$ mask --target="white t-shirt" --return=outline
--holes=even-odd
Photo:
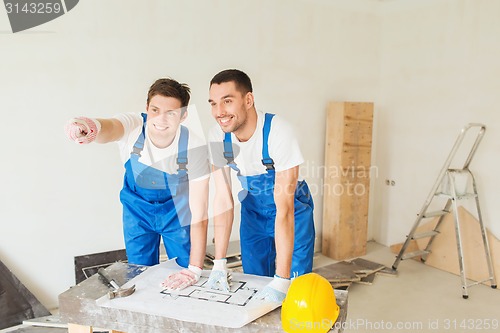
[[[277,172],[286,170],[302,164],[304,160],[299,146],[298,141],[290,124],[276,114],[272,119],[268,142],[268,146],[269,156],[273,159],[275,169]],[[266,167],[262,164],[263,128],[265,116],[263,112],[257,111],[258,118],[255,132],[249,140],[245,142],[239,142],[235,135],[231,133],[231,138],[233,146],[234,161],[243,176],[252,176],[266,173]],[[211,163],[217,167],[222,167],[227,165],[227,161],[223,155],[223,145],[224,133],[218,124],[209,131],[208,138]]]
[[[147,125],[146,125],[144,146],[139,159],[139,162],[170,174],[177,174],[178,165],[176,161],[178,153],[178,145],[180,134],[180,126],[177,131],[176,135],[171,145],[165,148],[157,148],[152,142],[147,132]],[[193,131],[189,131],[188,150],[188,162],[187,166],[189,178],[191,180],[203,179],[209,177],[210,171],[207,146],[205,140],[196,135]],[[124,125],[124,135],[118,142],[120,153],[123,163],[129,160],[134,145],[142,130],[143,120],[141,114],[135,113],[127,113],[114,116],[114,118],[119,120]]]

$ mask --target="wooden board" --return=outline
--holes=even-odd
[[[360,281],[361,277],[358,274],[354,273],[354,265],[348,262],[342,261],[340,262],[321,267],[312,271],[322,276],[332,283],[349,282],[353,282]]]
[[[420,250],[420,249],[416,241],[415,240],[411,240],[405,252],[406,253],[414,252]],[[399,254],[400,251],[403,246],[404,243],[397,243],[399,244],[394,244],[390,246],[391,253],[392,252],[396,254]],[[419,261],[421,258],[420,256],[419,256],[412,258]],[[435,221],[432,226],[432,228],[434,227],[435,223]]]
[[[387,267],[383,266],[385,265],[379,264],[362,258],[358,258],[351,261],[351,262],[360,268],[355,269],[355,273],[364,273],[368,275],[379,271]]]
[[[392,270],[394,269],[387,267],[385,267],[381,270],[376,272],[377,275],[381,275],[395,277],[397,276],[397,270]]]
[[[352,283],[350,282],[337,282],[335,283],[331,283],[333,288],[336,289],[348,290]]]
[[[115,262],[127,262],[126,249],[120,249],[111,251],[89,254],[74,257],[75,283],[78,284],[93,275],[96,274],[99,268],[105,268]]]
[[[328,104],[327,115],[325,153],[325,164],[323,200],[323,220],[322,253],[330,258],[341,260],[358,257],[366,254],[367,230],[372,134],[373,110],[373,103],[343,102],[332,102]]]
[[[68,332],[71,333],[92,333],[93,331],[92,327],[90,326],[81,325],[75,324],[70,323],[69,325],[68,323]]]
[[[467,278],[475,281],[481,281],[488,278],[489,274],[481,235],[479,225],[477,218],[470,213],[463,207],[459,205],[459,217],[461,228],[463,254],[465,266],[465,270]],[[440,229],[440,234],[435,237],[432,247],[425,264],[460,276],[454,219],[453,214],[450,213],[445,216]],[[487,235],[496,278],[500,278],[500,241],[487,230]],[[437,222],[437,218],[418,227],[416,232],[422,232],[432,230]],[[420,239],[409,244],[414,248],[424,249],[426,245],[426,239]],[[391,246],[391,250],[397,254],[403,243]],[[411,252],[410,249],[405,252]]]
[[[372,285],[374,281],[376,274],[371,274],[365,277],[361,278],[361,280],[356,283],[368,285]]]
[[[316,273],[324,277],[330,282],[334,288],[339,288],[344,286],[348,286],[352,283],[357,283],[371,285],[375,278],[375,274],[380,271],[387,268],[383,265],[362,258],[358,258],[351,261],[342,261],[312,270]]]

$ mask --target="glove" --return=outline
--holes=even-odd
[[[265,300],[273,302],[282,303],[286,296],[286,294],[290,285],[291,281],[290,279],[283,278],[275,274],[273,280],[269,283],[261,290],[255,295],[255,299]]]
[[[232,277],[230,272],[227,267],[227,259],[217,259],[213,260],[214,265],[206,285],[208,288],[213,289],[219,290],[227,292],[230,290],[231,281]]]
[[[101,123],[97,120],[84,117],[78,117],[70,120],[65,126],[65,132],[67,136],[70,140],[74,141],[79,144],[87,144],[95,140],[96,137],[101,128]]]
[[[166,280],[161,283],[161,286],[169,290],[180,290],[190,286],[196,283],[200,278],[202,270],[201,268],[192,265],[188,265],[188,269],[184,269],[179,272],[169,275]]]

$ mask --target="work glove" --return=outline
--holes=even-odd
[[[269,283],[261,290],[255,295],[255,299],[265,300],[278,303],[282,303],[286,296],[286,294],[290,285],[291,281],[290,279],[279,277],[281,276],[275,275],[274,276],[273,280]]]
[[[190,286],[198,282],[201,275],[202,269],[196,266],[189,265],[187,269],[184,269],[179,272],[174,273],[168,276],[161,284],[161,286],[169,290],[180,290]]]
[[[210,275],[206,285],[209,288],[223,291],[228,292],[231,284],[232,277],[230,272],[227,267],[227,259],[217,259],[213,260],[214,264]]]
[[[84,117],[79,117],[71,119],[66,125],[64,129],[66,134],[69,139],[79,144],[86,144],[90,143],[95,140],[96,137],[101,128],[101,123],[97,120]]]

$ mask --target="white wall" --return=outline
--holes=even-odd
[[[495,195],[500,181],[495,172],[499,147],[499,116],[494,107],[498,104],[500,47],[498,43],[500,2],[495,0],[358,0],[232,1],[228,0],[178,1],[87,0],[79,3],[71,12],[49,23],[22,33],[11,34],[6,14],[0,9],[0,109],[5,118],[1,132],[3,159],[0,169],[4,177],[0,194],[0,258],[48,308],[57,307],[57,295],[74,284],[73,256],[123,248],[121,209],[118,196],[124,173],[115,144],[76,146],[65,138],[62,125],[76,114],[103,118],[120,112],[143,111],[147,89],[156,78],[167,75],[190,84],[203,129],[213,125],[207,102],[209,80],[219,70],[235,67],[246,71],[254,81],[257,108],[285,116],[297,129],[306,163],[302,172],[315,192],[317,239],[321,239],[322,200],[321,196],[325,108],[329,100],[375,101],[373,163],[379,175],[372,179],[369,236],[386,245],[401,242],[408,231],[460,129],[467,121],[483,122],[489,126],[473,164],[482,196],[484,218],[489,228],[500,237],[500,227],[495,218],[500,211]],[[385,179],[396,180],[395,187],[385,186]]]
[[[380,76],[380,93],[376,100],[377,126],[374,135],[377,141],[376,162],[380,172],[374,187],[376,194],[372,202],[373,214],[371,219],[377,221],[372,234],[376,240],[387,245],[402,242],[409,231],[462,127],[469,122],[479,122],[487,125],[487,131],[470,167],[477,179],[483,216],[486,225],[496,236],[500,238],[500,225],[497,220],[500,213],[497,194],[500,183],[498,171],[500,140],[500,113],[496,109],[500,102],[500,46],[498,42],[500,27],[498,16],[500,12],[500,1],[490,0],[402,0],[385,2],[381,11]],[[395,187],[385,185],[385,179],[395,180]],[[465,203],[465,207],[475,214],[475,206]]]
[[[376,1],[318,0],[231,1],[227,0],[184,1],[83,0],[69,13],[53,21],[25,32],[11,34],[6,13],[0,9],[0,107],[4,119],[1,133],[3,161],[0,170],[4,177],[0,194],[0,258],[48,309],[57,307],[57,296],[74,284],[74,256],[123,248],[119,196],[124,171],[115,144],[78,146],[64,138],[63,126],[69,118],[79,115],[106,117],[121,112],[144,111],[147,88],[157,77],[168,76],[190,84],[204,130],[213,125],[207,102],[209,79],[220,70],[235,67],[245,71],[253,78],[257,107],[283,115],[296,127],[308,165],[304,175],[315,189],[317,235],[320,240],[322,203],[320,191],[323,175],[315,172],[323,163],[325,106],[329,100],[373,101],[377,97],[379,24]]]

